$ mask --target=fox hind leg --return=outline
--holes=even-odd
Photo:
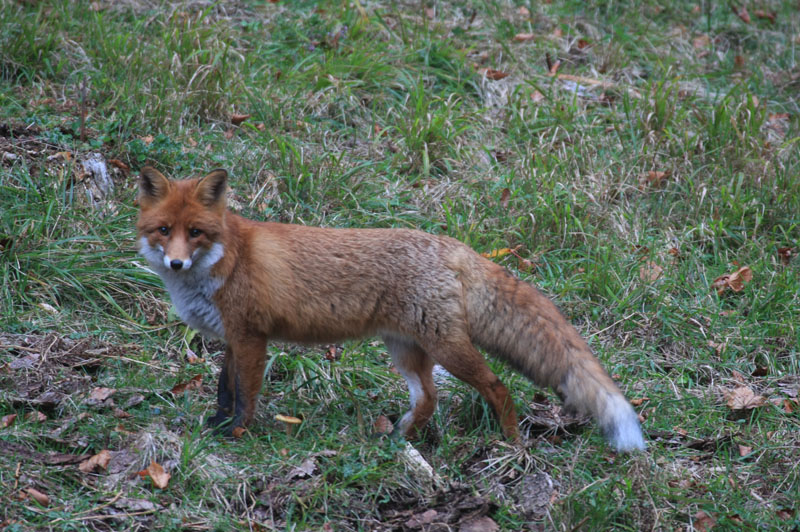
[[[485,359],[469,340],[459,341],[440,341],[429,349],[435,360],[454,376],[476,389],[492,408],[500,422],[503,433],[508,439],[519,440],[519,429],[514,405],[507,388],[491,370],[488,366]]]
[[[406,380],[409,390],[411,407],[397,423],[398,432],[409,438],[413,438],[417,436],[420,429],[422,429],[433,415],[437,401],[437,394],[432,375],[434,363],[430,356],[415,342],[409,339],[386,336],[383,340],[391,356],[396,369]]]

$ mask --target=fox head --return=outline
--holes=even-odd
[[[179,272],[189,270],[193,265],[213,251],[217,255],[221,254],[221,238],[225,222],[226,202],[227,172],[218,168],[202,178],[174,181],[170,180],[154,168],[147,166],[141,169],[138,200],[140,207],[140,215],[137,224],[139,250],[151,265],[169,271]]]

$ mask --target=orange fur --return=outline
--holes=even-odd
[[[297,342],[335,342],[343,339],[377,335],[383,337],[396,366],[410,386],[412,406],[399,423],[402,432],[412,437],[433,415],[437,397],[432,378],[432,366],[438,362],[453,375],[476,388],[498,415],[504,434],[518,438],[517,416],[508,390],[486,364],[476,345],[505,361],[537,383],[553,387],[570,407],[595,415],[615,449],[628,450],[645,448],[637,416],[581,337],[544,295],[454,239],[406,229],[332,229],[252,221],[228,212],[225,205],[226,172],[218,169],[202,179],[171,181],[152,168],[144,168],[140,184],[140,216],[137,226],[140,250],[164,280],[183,319],[203,332],[224,337],[228,345],[219,385],[219,410],[211,422],[217,424],[232,416],[232,427],[252,422],[265,366],[267,340],[276,339]]]

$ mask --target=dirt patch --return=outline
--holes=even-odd
[[[34,409],[53,409],[68,397],[87,392],[92,385],[94,375],[108,358],[114,358],[130,352],[135,346],[112,345],[93,338],[72,339],[55,334],[39,335],[22,335],[0,334],[0,382],[11,403],[17,406],[27,406]]]

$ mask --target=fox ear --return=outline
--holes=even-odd
[[[208,207],[219,207],[224,208],[226,204],[225,191],[226,193],[228,173],[223,169],[215,169],[198,182],[195,194],[202,204]]]
[[[145,166],[141,170],[139,182],[139,204],[145,206],[150,205],[164,198],[167,194],[170,188],[170,182],[163,174],[154,168],[149,166]]]

